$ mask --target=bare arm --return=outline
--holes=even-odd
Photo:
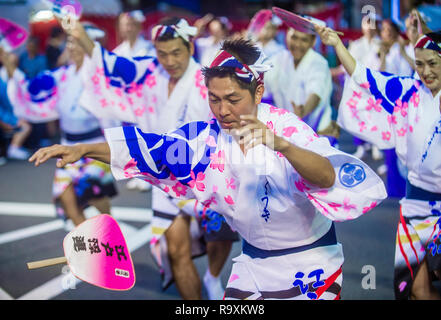
[[[293,106],[294,110],[294,113],[298,116],[302,118],[308,115],[313,112],[320,102],[320,98],[317,94],[313,93],[308,96],[308,97],[304,105],[296,105],[292,102],[291,102]]]
[[[52,158],[59,158],[56,165],[60,168],[64,167],[67,163],[73,163],[79,160],[83,157],[86,157],[110,164],[110,149],[108,144],[105,141],[104,143],[88,144],[77,144],[70,146],[58,145],[58,144],[48,147],[39,149],[29,158],[28,162],[35,162],[35,166],[38,166],[43,163]]]

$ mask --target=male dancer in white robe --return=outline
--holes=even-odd
[[[386,195],[383,182],[369,167],[358,159],[331,147],[327,138],[320,137],[294,114],[261,102],[264,89],[263,75],[270,67],[259,49],[246,40],[226,41],[209,68],[203,70],[209,93],[209,106],[215,116],[211,121],[194,121],[166,134],[145,133],[135,127],[112,128],[106,131],[107,143],[91,145],[53,146],[38,150],[29,160],[37,165],[52,157],[59,157],[58,165],[73,161],[83,154],[110,163],[116,179],[131,177],[146,178],[153,184],[177,198],[196,198],[205,205],[204,210],[221,212],[229,224],[240,233],[244,240],[242,254],[235,259],[224,299],[340,299],[342,280],[343,251],[335,236],[334,222],[353,219],[374,208]]]
[[[332,90],[332,82],[330,70],[328,63],[325,58],[318,53],[313,49],[315,42],[315,35],[301,32],[290,28],[287,33],[287,51],[286,49],[270,58],[274,66],[265,76],[265,84],[267,89],[272,93],[274,104],[280,108],[283,108],[294,113],[301,118],[316,132],[327,136],[333,146],[337,144],[337,134],[333,128],[334,124],[331,119],[332,113],[332,108],[330,102]]]
[[[161,134],[177,127],[181,124],[193,120],[210,120],[207,96],[207,90],[203,82],[200,67],[192,57],[194,49],[191,37],[195,35],[196,28],[192,27],[183,19],[172,18],[154,28],[152,36],[157,54],[157,59],[152,57],[143,57],[123,58],[105,50],[98,44],[91,41],[77,23],[77,28],[70,31],[82,44],[91,58],[83,70],[83,82],[90,84],[83,93],[81,100],[86,107],[99,118],[108,118],[136,124],[141,128]],[[152,224],[152,232],[158,239],[164,234],[167,241],[168,258],[170,259],[171,270],[179,292],[184,299],[201,299],[201,283],[195,266],[191,258],[190,220],[188,215],[182,215],[181,208],[163,192],[157,188],[153,188],[152,206],[154,213]],[[204,277],[204,283],[207,289],[210,299],[222,298],[223,291],[220,281],[220,273],[232,247],[232,241],[238,240],[238,236],[224,223],[219,232],[207,230],[209,234],[205,235],[209,260],[209,267]]]
[[[118,25],[119,33],[123,41],[115,48],[112,51],[118,55],[126,57],[135,56],[155,56],[155,49],[153,44],[151,41],[147,40],[140,34],[142,30],[142,24],[145,20],[145,17],[140,10],[133,10],[135,11],[125,12],[120,15],[118,21]]]

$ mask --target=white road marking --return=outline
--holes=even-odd
[[[11,242],[16,241],[38,235],[54,231],[60,229],[64,228],[64,222],[58,218],[57,220],[44,223],[25,228],[20,229],[0,234],[0,245]]]
[[[0,300],[13,300],[13,297],[8,294],[5,290],[0,287]]]
[[[32,226],[0,234],[0,245],[24,239],[46,233],[61,229],[65,229],[67,232],[74,228],[72,223],[66,230],[65,227],[65,222],[60,219],[56,219],[56,220]],[[137,231],[137,229],[121,221],[117,221],[125,237],[130,235]],[[86,215],[87,219],[97,214],[98,212],[89,211]],[[124,211],[119,211],[122,213]]]
[[[0,215],[26,216],[43,217],[56,217],[55,211],[55,207],[53,204],[31,203],[9,202],[0,201]],[[111,209],[111,214],[115,219],[120,220],[142,222],[150,222],[152,217],[152,210],[149,208],[141,208],[127,207],[113,206]],[[90,207],[85,210],[85,216],[98,212],[95,207]]]
[[[4,202],[0,202],[0,219],[2,215],[11,216],[22,216],[45,217],[55,218],[55,220],[25,228],[20,229],[0,234],[0,245],[61,229],[66,229],[66,223],[60,219],[56,219],[55,208],[53,204],[30,203]],[[129,252],[132,253],[150,241],[152,236],[150,223],[152,218],[152,210],[148,208],[116,207],[111,207],[111,215],[117,220],[126,240]],[[70,273],[64,273],[21,296],[18,300],[47,300],[53,298],[67,290],[75,288],[82,281],[76,278]],[[95,207],[90,207],[85,210],[86,219],[99,214]],[[143,222],[148,223],[143,228],[138,229],[122,221],[128,221]],[[0,287],[0,300],[15,299]]]

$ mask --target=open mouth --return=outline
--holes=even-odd
[[[221,121],[222,127],[227,128],[232,128],[234,124],[234,122],[227,122]]]
[[[424,78],[424,82],[427,84],[432,84],[435,80],[436,79],[430,78]]]

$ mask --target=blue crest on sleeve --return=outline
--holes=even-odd
[[[351,188],[356,186],[363,182],[366,178],[366,174],[364,168],[361,166],[357,164],[345,163],[345,164],[341,166],[338,177],[341,184],[346,187]]]

